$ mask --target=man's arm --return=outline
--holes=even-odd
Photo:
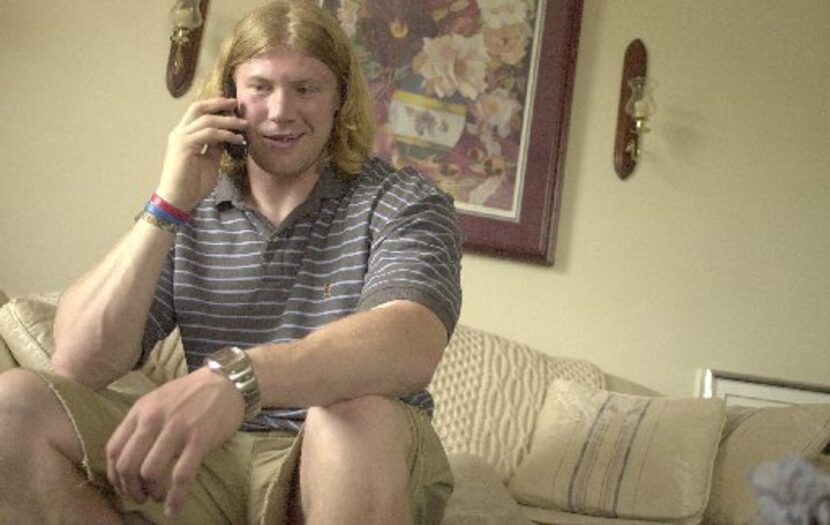
[[[54,323],[55,347],[52,363],[57,372],[95,389],[101,388],[125,373],[136,363],[140,353],[140,342],[158,278],[167,253],[173,243],[174,235],[140,220],[133,228],[96,267],[85,275],[62,295]]]
[[[174,240],[174,235],[140,220],[125,238],[95,267],[66,292],[60,301],[54,327],[55,347],[52,363],[56,371],[93,388],[101,388],[130,369],[138,360],[144,327],[165,258]],[[156,193],[174,206],[182,210],[191,210],[214,188],[218,177],[219,164],[225,142],[239,143],[244,139],[232,131],[243,129],[246,124],[244,119],[216,114],[236,108],[236,100],[217,98],[192,104],[169,136],[164,166]]]
[[[446,327],[431,310],[416,302],[399,300],[390,302],[370,310],[353,314],[332,323],[302,339],[291,343],[263,346],[250,349],[248,353],[259,382],[263,407],[296,407],[325,406],[340,401],[372,394],[391,396],[400,396],[418,391],[429,383],[447,343]]]

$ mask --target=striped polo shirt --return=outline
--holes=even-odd
[[[398,299],[413,300],[433,310],[451,335],[458,317],[461,303],[460,274],[461,236],[457,226],[452,200],[411,169],[395,170],[380,158],[369,159],[360,175],[352,180],[342,179],[332,167],[325,170],[308,198],[277,227],[245,204],[243,191],[229,178],[221,175],[216,188],[193,212],[193,219],[180,230],[161,275],[142,339],[145,359],[154,344],[179,326],[189,371],[201,367],[205,356],[229,344],[243,348],[300,339],[336,319]],[[267,409],[254,421],[245,423],[244,429],[279,429],[296,431],[305,419],[304,409]],[[402,398],[406,402],[432,412],[432,397],[424,390]]]

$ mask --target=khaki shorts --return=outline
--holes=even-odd
[[[80,439],[84,453],[83,466],[91,483],[95,484],[121,512],[138,512],[153,523],[200,524],[275,524],[284,523],[294,478],[299,461],[302,432],[298,435],[286,432],[238,432],[224,445],[207,456],[190,487],[190,496],[182,512],[172,520],[163,514],[163,505],[151,501],[143,504],[120,498],[112,489],[106,477],[105,444],[138,396],[124,394],[108,389],[94,391],[80,384],[57,375],[38,372],[50,386],[64,407]],[[442,446],[427,416],[421,410],[401,403],[409,424],[412,445],[409,452],[410,480],[410,494],[416,524],[440,524],[446,503],[452,491],[452,475]]]

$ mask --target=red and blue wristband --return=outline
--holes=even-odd
[[[178,220],[182,224],[191,220],[192,216],[190,213],[180,209],[171,204],[159,196],[155,193],[153,193],[150,198],[149,202],[162,210],[170,216]]]
[[[160,197],[154,193],[146,204],[143,211],[136,219],[142,219],[163,230],[173,233],[177,233],[181,226],[193,218],[191,214],[177,208]]]

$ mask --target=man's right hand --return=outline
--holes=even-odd
[[[236,99],[214,98],[193,103],[187,110],[178,125],[169,134],[165,160],[160,182],[156,193],[165,200],[180,209],[190,211],[213,190],[217,182],[219,165],[225,143],[243,144],[244,138],[234,131],[244,131],[247,125],[247,121],[234,115],[237,103]]]
[[[149,498],[165,503],[165,513],[171,516],[179,512],[185,504],[188,494],[188,487],[206,456],[231,438],[244,420],[244,399],[228,379],[204,367],[185,376],[168,382],[139,399],[133,406],[110,438],[106,446],[107,476],[114,488],[123,496],[142,504]]]

